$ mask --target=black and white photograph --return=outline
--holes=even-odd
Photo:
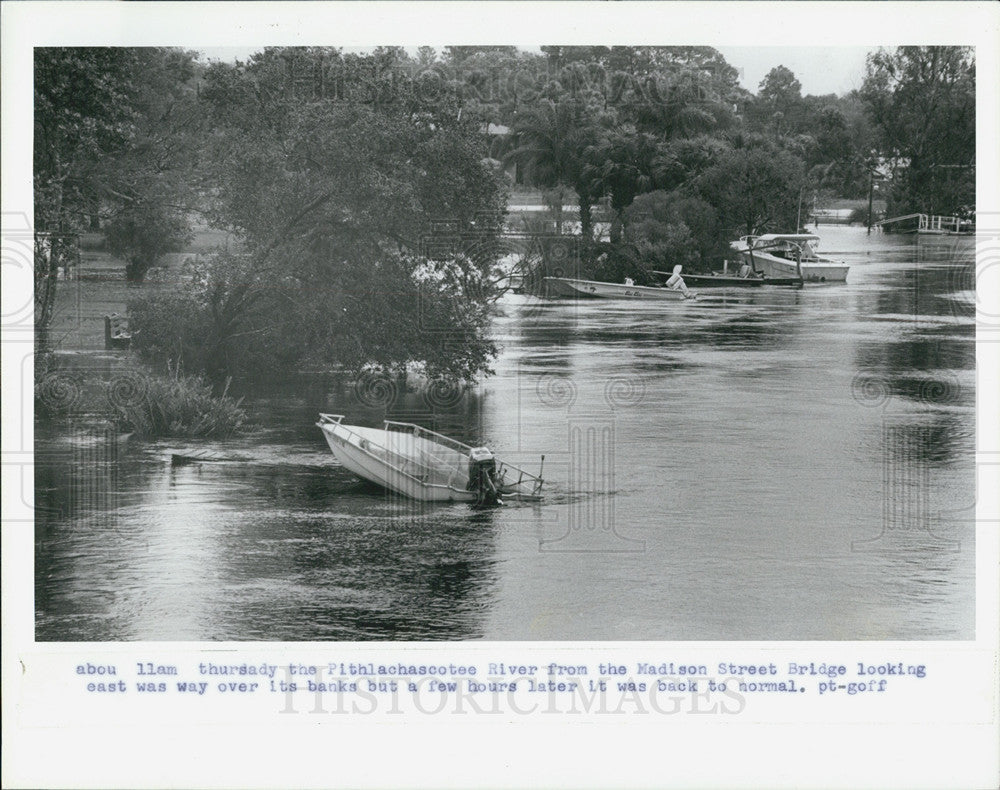
[[[996,731],[997,445],[997,45],[1000,15],[985,4],[768,3],[390,3],[65,3],[80,32],[48,3],[4,4],[4,721],[4,762],[43,751],[47,732],[67,751],[63,763],[18,764],[10,786],[442,786],[422,750],[458,751],[450,786],[874,786],[943,786],[944,769],[927,769],[932,730],[880,746],[847,726],[938,724],[947,744],[971,724],[962,755]],[[144,773],[134,759],[97,767],[93,749],[182,731],[193,759],[168,760],[154,740],[139,745],[166,773]],[[577,764],[507,755],[582,723]],[[833,732],[865,757],[832,773],[807,760],[809,739]],[[308,757],[286,768],[266,756],[273,746],[336,743],[337,777]],[[780,727],[800,754],[784,767],[756,721]],[[636,762],[620,773],[597,758],[604,737]],[[730,730],[733,761],[709,758],[707,733]],[[969,760],[950,787],[996,773],[985,760]],[[244,761],[208,755],[211,731],[238,747]],[[650,757],[669,747],[674,768]],[[894,778],[892,763],[920,754]]]
[[[963,640],[974,637],[975,268],[976,60],[971,47],[807,48],[802,47],[507,46],[272,47],[238,52],[128,47],[35,49],[34,93],[36,638],[41,641],[214,640]]]

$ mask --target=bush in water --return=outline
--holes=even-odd
[[[228,382],[220,396],[213,395],[212,387],[200,377],[182,375],[178,366],[169,370],[166,376],[137,370],[128,376],[117,379],[128,387],[126,393],[116,399],[114,389],[116,381],[112,380],[108,399],[111,406],[114,421],[122,431],[134,431],[143,437],[217,437],[230,435],[246,426],[246,413],[241,406],[242,400],[228,397]]]
[[[170,366],[166,375],[156,374],[138,365],[127,365],[110,371],[88,368],[64,369],[54,366],[50,360],[44,360],[36,366],[34,401],[36,419],[58,421],[68,420],[83,425],[114,426],[120,433],[134,432],[146,438],[174,437],[201,438],[227,436],[248,427],[246,413],[241,404],[242,400],[228,397],[228,381],[220,395],[214,395],[211,386],[200,377],[182,375],[178,366]]]

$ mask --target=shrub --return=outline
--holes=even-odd
[[[179,364],[181,369],[205,374],[218,386],[228,377],[252,377],[283,374],[293,370],[308,355],[312,330],[329,322],[332,314],[325,302],[302,299],[303,288],[286,278],[263,275],[255,269],[247,257],[225,252],[188,262],[185,272],[191,277],[178,291],[170,294],[156,293],[133,298],[128,305],[129,325],[133,335],[132,346],[143,360],[162,371],[170,362]],[[373,320],[382,315],[374,312]]]
[[[619,243],[611,246],[607,251],[603,252],[596,258],[592,274],[593,278],[600,281],[622,283],[626,277],[630,277],[640,284],[646,284],[656,281],[646,270],[648,268],[655,269],[661,266],[660,262],[652,257],[644,257],[636,245]]]
[[[198,377],[182,375],[176,365],[170,368],[167,375],[156,374],[143,367],[131,365],[108,372],[97,369],[61,369],[45,360],[36,365],[34,395],[36,419],[52,421],[73,420],[101,424],[111,423],[121,432],[134,432],[146,438],[174,437],[195,438],[224,437],[247,427],[247,419],[241,400],[228,397],[228,381],[221,395],[214,396],[210,385]]]
[[[680,264],[687,270],[700,263],[701,251],[691,228],[686,221],[688,213],[701,221],[698,211],[712,213],[711,208],[694,198],[685,198],[661,190],[640,195],[626,211],[628,220],[626,238],[634,247],[639,259],[645,263],[645,268],[660,270],[671,270],[674,265]]]
[[[460,255],[449,261],[431,261],[402,252],[362,251],[357,255],[370,265],[348,270],[343,260],[325,260],[311,268],[280,258],[221,253],[190,263],[191,278],[178,293],[135,298],[127,306],[134,348],[145,360],[162,370],[168,360],[180,361],[182,369],[204,373],[219,386],[227,377],[261,380],[281,378],[301,369],[332,368],[398,370],[410,365],[449,370],[467,381],[488,370],[497,350],[488,333],[491,306],[497,292],[476,256],[485,248],[490,258],[489,241],[477,244],[476,255]],[[289,273],[296,264],[301,268],[297,276]]]
[[[228,383],[220,396],[213,395],[211,386],[199,377],[181,375],[179,367],[172,367],[166,376],[135,371],[118,378],[119,384],[128,391],[116,398],[114,392],[115,381],[112,381],[110,402],[114,420],[121,430],[135,432],[145,437],[199,437],[204,438],[228,436],[246,425],[246,415],[241,406],[242,398],[237,400],[228,397]]]

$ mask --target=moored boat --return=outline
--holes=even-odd
[[[850,267],[847,263],[818,255],[815,249],[820,237],[812,234],[764,234],[759,236],[743,236],[740,240],[731,243],[731,247],[739,253],[743,261],[749,264],[752,271],[760,272],[763,276],[773,278],[800,278],[806,282],[845,282]]]
[[[343,415],[321,414],[316,426],[321,429],[336,460],[357,476],[400,494],[420,501],[467,502],[485,506],[501,505],[505,499],[540,500],[543,481],[540,474],[536,476],[497,459],[487,447],[475,448],[415,424],[385,420],[383,429],[343,424]]]
[[[706,275],[683,274],[684,279],[689,285],[701,288],[708,287],[758,287],[766,285],[773,286],[800,286],[803,282],[797,277],[782,278],[751,274],[743,277],[725,273]],[[670,273],[653,270],[654,274],[669,277]]]
[[[679,300],[695,298],[694,294],[685,290],[666,287],[654,287],[565,278],[544,277],[546,295],[550,297],[591,298],[659,299],[664,300]]]

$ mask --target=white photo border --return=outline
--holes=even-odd
[[[996,786],[998,758],[998,489],[1000,446],[998,338],[979,332],[977,347],[977,430],[976,639],[968,642],[481,643],[433,644],[365,643],[351,647],[358,653],[484,661],[500,653],[528,662],[545,655],[632,658],[654,647],[680,655],[730,654],[766,662],[796,656],[818,660],[928,658],[947,681],[864,722],[856,711],[820,712],[814,702],[756,711],[750,716],[570,715],[566,712],[436,715],[419,712],[373,716],[287,716],[217,701],[149,709],[83,704],[67,695],[57,673],[76,658],[142,660],[150,656],[190,656],[209,648],[234,660],[324,659],[334,647],[323,643],[34,643],[32,515],[18,493],[31,469],[32,429],[29,380],[31,344],[5,330],[3,341],[3,774],[7,787],[349,787],[402,786],[957,787]],[[822,2],[729,3],[444,2],[228,3],[7,2],[2,6],[3,213],[31,218],[32,47],[72,45],[221,46],[516,44],[746,45],[780,38],[802,46],[975,45],[978,82],[977,204],[1000,218],[998,6],[992,3]],[[985,315],[1000,315],[997,292],[978,295]]]

